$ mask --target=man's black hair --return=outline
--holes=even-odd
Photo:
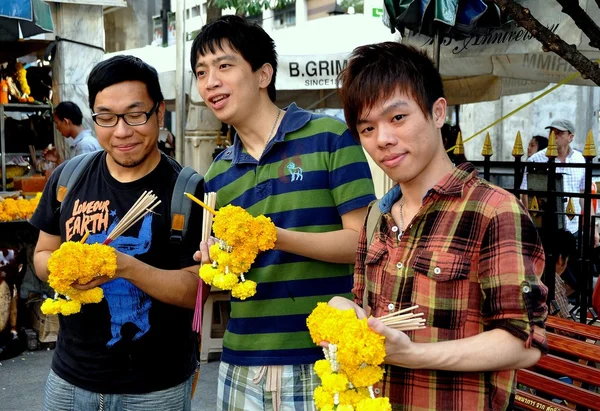
[[[192,70],[196,76],[196,64],[199,56],[203,56],[209,52],[214,54],[217,49],[223,49],[227,44],[234,50],[240,53],[243,58],[248,62],[254,72],[267,63],[273,67],[273,73],[271,81],[267,88],[268,96],[275,103],[276,95],[275,85],[277,70],[277,55],[273,39],[258,24],[249,22],[239,16],[227,15],[214,20],[203,27],[192,43],[190,61]]]
[[[145,84],[149,95],[154,104],[161,103],[164,99],[161,89],[156,69],[138,58],[130,55],[118,55],[97,64],[92,70],[88,78],[89,105],[93,112],[97,94],[106,88],[119,83],[129,81],[139,81]]]

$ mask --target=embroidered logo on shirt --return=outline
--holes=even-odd
[[[294,181],[303,180],[303,170],[301,167],[297,167],[295,163],[291,162],[287,165],[287,169],[289,170],[291,177],[291,181],[293,182]]]

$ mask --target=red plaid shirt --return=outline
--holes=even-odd
[[[418,312],[424,313],[427,328],[407,333],[413,341],[421,343],[461,339],[499,327],[523,340],[527,346],[532,343],[543,351],[547,350],[544,323],[547,313],[546,299],[547,289],[539,280],[544,266],[544,253],[536,229],[516,198],[511,194],[477,177],[477,172],[471,164],[464,163],[446,176],[425,195],[421,208],[399,241],[397,228],[390,214],[391,207],[402,195],[397,185],[379,202],[383,214],[371,245],[367,246],[366,229],[360,235],[353,290],[357,303],[362,305],[366,274],[368,302],[374,316],[379,317],[392,311],[418,304]],[[456,372],[408,369],[387,365],[380,394],[390,398],[395,410],[499,410],[511,406],[515,382],[515,371],[479,372]]]

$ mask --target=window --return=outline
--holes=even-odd
[[[295,26],[296,17],[295,14],[295,4],[291,4],[291,5],[281,9],[277,10],[273,10],[273,20],[274,18],[273,24],[274,28],[282,28],[286,27]]]
[[[192,14],[192,18],[194,17],[198,17],[200,14],[200,6],[195,6],[191,8]]]

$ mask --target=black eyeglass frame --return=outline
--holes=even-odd
[[[136,126],[140,126],[146,124],[154,113],[157,112],[159,105],[160,107],[160,102],[157,102],[151,110],[147,112],[140,111],[130,112],[119,114],[109,112],[93,113],[91,117],[96,124],[101,127],[107,128],[114,127],[118,124],[120,117],[127,125],[135,127]],[[99,124],[97,120],[97,116],[104,115],[108,115],[106,114],[116,116],[116,122],[112,125],[107,125]],[[132,114],[145,114],[146,118],[144,122],[132,124],[127,121],[125,116]]]

